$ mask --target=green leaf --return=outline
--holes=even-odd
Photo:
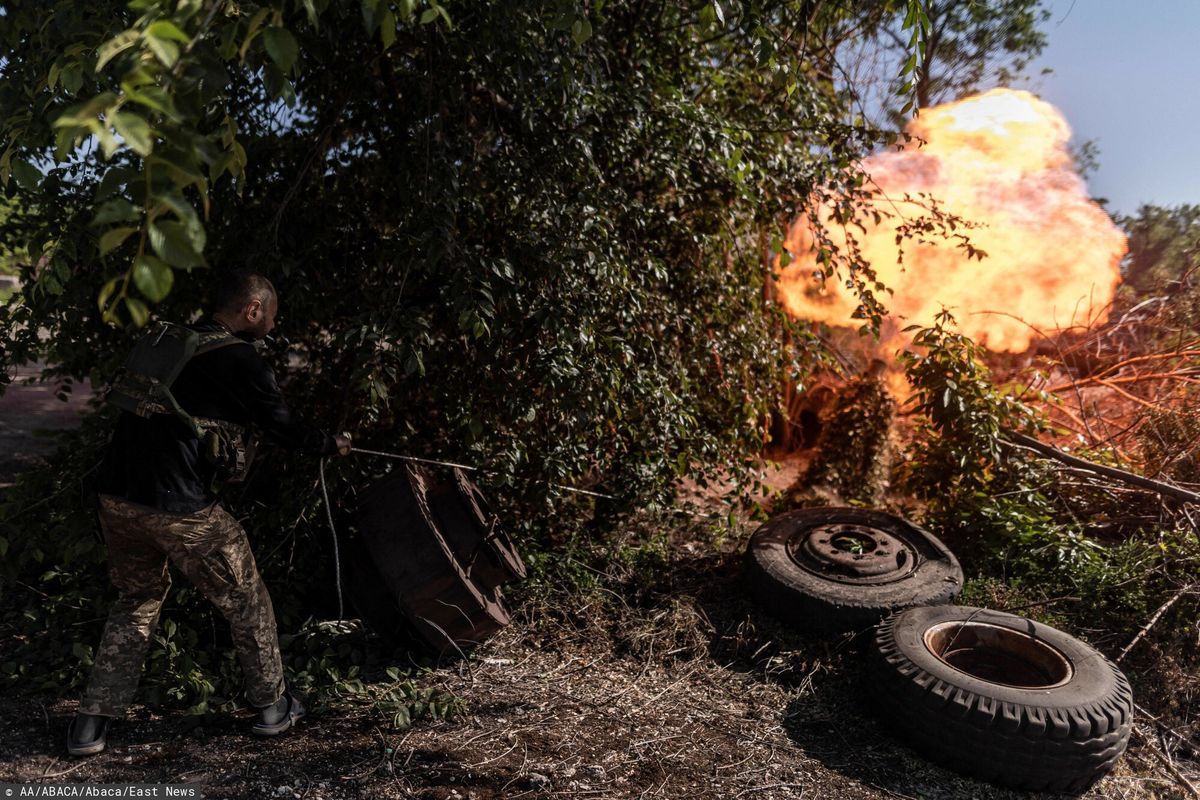
[[[127,238],[138,229],[127,225],[107,230],[101,237],[99,243],[99,251],[101,256],[107,255],[110,252],[121,245]]]
[[[430,8],[422,12],[419,22],[422,26],[428,24],[438,17],[438,13],[436,8]]]
[[[138,208],[123,197],[119,197],[108,201],[96,209],[96,216],[91,218],[91,224],[98,225],[108,224],[110,222],[129,222],[138,218]]]
[[[104,159],[109,160],[119,147],[119,143],[117,139],[109,128],[103,126],[97,133]]]
[[[112,296],[118,285],[123,280],[119,277],[115,277],[106,282],[99,294],[97,300],[98,308],[101,312],[105,311]]]
[[[117,112],[114,116],[113,124],[117,132],[134,151],[143,157],[148,155],[152,152],[154,144],[153,131],[148,123],[139,115],[128,112]]]
[[[592,35],[592,27],[589,21],[585,18],[580,17],[576,19],[572,27],[572,36],[577,46],[586,42]]]
[[[262,23],[270,12],[270,7],[265,7],[256,12],[251,19],[247,29],[247,34],[239,50],[239,58],[244,61],[246,54]]]
[[[295,101],[295,95],[294,88],[282,70],[275,63],[268,63],[263,70],[263,78],[265,87],[270,97],[283,99],[290,107]]]
[[[191,38],[175,24],[168,20],[158,20],[150,25],[146,30],[146,35],[161,39],[175,40],[183,44],[190,44]]]
[[[130,101],[137,103],[172,118],[177,118],[177,113],[172,99],[163,88],[154,85],[138,86],[126,82],[121,84],[123,90]]]
[[[82,86],[83,80],[83,66],[78,62],[73,62],[64,67],[60,74],[60,81],[62,86],[66,89],[69,94],[74,95],[78,93]]]
[[[153,302],[158,302],[165,298],[172,288],[173,282],[173,270],[164,262],[153,256],[143,254],[135,259],[133,267],[133,280],[139,291]]]
[[[269,27],[263,33],[264,44],[271,58],[285,74],[290,70],[298,57],[298,45],[292,34],[283,27]]]
[[[135,170],[124,167],[114,167],[107,170],[98,187],[95,196],[97,200],[104,198],[116,193],[138,174]]]
[[[315,7],[313,0],[302,0],[307,15],[310,23],[314,29],[318,29],[318,13]]]
[[[97,61],[93,71],[97,74],[116,56],[133,46],[139,38],[139,33],[133,29],[124,31],[103,43],[97,50]]]
[[[381,41],[385,50],[391,47],[396,38],[397,21],[394,15],[390,8],[386,8],[380,18],[380,35]]]
[[[127,296],[124,300],[125,305],[135,326],[140,328],[145,326],[149,318],[149,311],[145,303],[136,298]]]
[[[183,223],[171,221],[163,221],[151,225],[148,232],[151,245],[159,257],[174,267],[185,268],[202,265],[203,261],[195,248],[187,227]]]
[[[176,43],[168,39],[161,38],[151,35],[147,32],[145,39],[146,44],[155,56],[163,65],[169,69],[174,67],[179,58],[179,48]]]
[[[21,188],[31,192],[36,191],[40,188],[43,177],[42,173],[28,161],[14,158],[11,162],[12,177]]]
[[[155,194],[155,199],[171,210],[177,217],[186,222],[199,222],[199,218],[195,209],[183,196],[180,191],[173,189]]]

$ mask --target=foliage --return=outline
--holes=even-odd
[[[104,550],[85,502],[86,479],[97,467],[97,449],[107,436],[108,419],[92,418],[79,430],[63,436],[63,447],[54,455],[47,469],[28,473],[0,499],[0,616],[6,629],[19,631],[19,654],[7,651],[0,665],[0,683],[36,690],[65,691],[82,686],[87,674],[81,663],[89,663],[92,648],[88,643],[99,640],[99,627],[95,636],[78,639],[62,635],[63,630],[83,630],[83,625],[94,625],[106,616],[108,604],[96,589],[104,584]]]
[[[1170,516],[1154,497],[1114,488],[1056,468],[1002,442],[1006,429],[1031,434],[1047,429],[1038,410],[992,385],[978,346],[952,329],[952,318],[944,311],[932,327],[918,331],[913,342],[921,351],[904,354],[907,376],[913,387],[916,409],[924,418],[915,444],[909,449],[903,475],[905,487],[926,504],[925,522],[954,546],[970,577],[964,593],[964,602],[1012,610],[1081,632],[1105,632],[1105,648],[1112,652],[1130,640],[1164,600],[1195,580],[1200,542],[1185,515]],[[1194,616],[1194,603],[1184,603],[1159,625],[1154,638],[1161,642],[1174,642]],[[1100,451],[1080,453],[1092,461],[1104,462],[1111,457]],[[1164,418],[1157,422],[1165,436],[1179,420]]]
[[[106,413],[87,420],[81,429],[67,434],[47,469],[29,474],[0,500],[0,605],[0,629],[18,632],[11,643],[20,651],[8,651],[0,660],[0,688],[22,691],[83,692],[114,590],[100,591],[106,585],[104,548],[86,497],[98,447],[107,438],[112,416]],[[409,657],[301,616],[329,606],[328,576],[321,570],[294,570],[295,559],[323,561],[320,542],[286,541],[293,550],[259,551],[258,565],[274,591],[276,615],[283,633],[280,640],[288,682],[315,701],[315,708],[348,703],[370,705],[399,728],[425,716],[440,718],[462,712],[462,700],[421,685],[420,671],[396,669],[394,659]],[[173,584],[151,644],[141,680],[141,698],[150,704],[182,706],[195,715],[236,707],[242,680],[225,623],[189,583],[173,573]],[[297,601],[297,595],[318,598],[307,606]]]
[[[784,377],[801,375],[815,351],[810,335],[764,300],[763,238],[812,200],[851,207],[864,182],[854,164],[879,139],[812,71],[821,31],[801,4],[782,0],[689,6],[660,2],[478,4],[386,3],[146,1],[48,4],[13,3],[0,16],[0,183],[29,212],[0,232],[4,244],[29,248],[21,293],[0,310],[0,367],[43,359],[53,378],[84,378],[104,386],[148,317],[187,321],[200,311],[210,268],[251,266],[267,272],[281,291],[281,335],[268,350],[295,408],[330,429],[350,429],[365,447],[477,464],[508,525],[529,548],[551,544],[598,516],[642,505],[665,505],[678,478],[750,480],[766,414]],[[61,690],[79,687],[86,656],[53,632],[69,630],[84,643],[98,639],[103,560],[74,483],[98,458],[109,421],[97,417],[45,471],[25,476],[4,502],[6,516],[54,495],[11,542],[3,584],[28,661],[14,667],[17,683],[46,672]],[[274,453],[260,467],[255,484],[226,495],[252,535],[283,631],[296,631],[310,615],[330,616],[332,577],[312,463]],[[237,667],[217,653],[223,628],[202,600],[184,586],[175,589],[149,659],[145,684],[149,698],[195,706],[232,695]],[[330,466],[334,501],[386,468],[360,456]],[[618,497],[607,507],[564,500],[557,485],[583,482]]]
[[[16,273],[18,265],[22,260],[27,260],[27,255],[23,252],[0,244],[0,275],[11,275]],[[15,218],[19,218],[21,210],[14,200],[0,196],[0,229],[6,228]]]
[[[835,41],[838,72],[829,77],[857,96],[865,113],[899,124],[907,111],[958,99],[976,91],[1016,83],[1046,46],[1047,38],[1041,27],[1051,16],[1040,0],[978,0],[974,2],[934,0],[917,4],[881,0],[850,5],[851,13],[843,12]],[[895,113],[891,99],[897,93],[911,98],[910,105]]]
[[[792,324],[760,300],[764,274],[754,242],[760,229],[792,214],[816,187],[852,187],[853,158],[874,141],[871,130],[845,124],[839,101],[807,78],[805,54],[784,47],[771,33],[808,24],[790,3],[748,4],[735,16],[665,5],[607,4],[599,12],[551,3],[455,9],[367,3],[367,10],[310,3],[177,4],[145,0],[133,4],[18,8],[3,20],[7,45],[4,139],[10,191],[38,200],[39,215],[8,235],[30,241],[31,258],[24,297],[6,310],[3,364],[43,357],[64,375],[109,377],[131,338],[112,321],[189,317],[197,311],[206,264],[263,267],[280,286],[291,346],[279,341],[272,356],[306,364],[289,389],[297,404],[333,427],[352,429],[386,448],[430,451],[494,468],[493,485],[540,504],[551,484],[595,479],[630,499],[664,498],[672,478],[698,464],[738,468],[781,375],[799,370],[775,335]],[[33,318],[51,337],[35,337]]]
[[[44,359],[52,377],[107,381],[148,318],[186,320],[199,313],[210,268],[247,265],[267,272],[280,289],[283,322],[269,353],[297,409],[331,429],[350,429],[364,446],[477,464],[504,517],[547,574],[555,566],[539,549],[606,529],[585,519],[667,504],[678,479],[751,481],[765,418],[785,377],[799,378],[818,356],[813,337],[763,298],[770,277],[771,235],[804,208],[831,207],[836,221],[851,226],[869,207],[858,159],[888,137],[862,123],[830,79],[830,40],[845,30],[846,11],[786,0],[681,5],[661,2],[474,4],[379,0],[348,4],[323,0],[58,2],[8,4],[0,18],[0,184],[26,212],[0,230],[0,246],[26,248],[22,292],[0,310],[0,367]],[[59,690],[79,687],[90,653],[56,633],[70,629],[84,643],[98,639],[103,565],[76,482],[98,457],[109,421],[91,420],[46,470],[26,476],[3,502],[6,518],[54,496],[11,543],[2,586],[27,659],[7,672],[14,685],[44,673]],[[332,577],[312,464],[277,453],[260,466],[257,483],[226,496],[246,517],[283,631],[303,631],[306,618],[330,614]],[[148,661],[147,697],[199,708],[230,696],[238,680],[210,608],[185,585],[174,591]],[[290,641],[291,677],[348,692],[358,654],[302,637]],[[824,259],[826,277],[850,280],[864,296],[865,320],[878,324],[880,285],[851,252]],[[384,470],[379,462],[340,461],[329,472],[335,500]],[[885,6],[927,57],[931,32],[917,0]],[[583,482],[619,498],[597,506],[565,501],[558,486]]]
[[[979,88],[985,81],[993,80],[1000,85],[1010,84],[1046,46],[1046,37],[1037,27],[1049,18],[1051,12],[1041,7],[1041,0],[999,0],[965,3],[948,0],[932,0],[925,8],[929,21],[925,47],[925,63],[916,88],[918,103],[922,106],[958,98]]]
[[[958,532],[972,531],[977,537],[1009,539],[1022,530],[1047,527],[1053,509],[1043,490],[1045,478],[1034,464],[1004,441],[1005,430],[1029,432],[1044,428],[1045,423],[1031,406],[1022,402],[993,385],[979,347],[971,339],[953,329],[954,319],[945,309],[938,314],[933,326],[917,330],[912,342],[916,349],[900,354],[912,392],[913,411],[923,416],[915,442],[909,451],[902,478],[903,485],[918,498],[928,503],[929,514],[944,528]]]
[[[288,660],[292,670],[289,684],[300,691],[319,696],[321,701],[314,708],[368,705],[398,730],[407,729],[413,721],[425,718],[440,720],[461,715],[466,710],[462,699],[430,687],[421,687],[419,678],[428,670],[401,669],[395,666],[380,666],[360,642],[347,642],[348,637],[334,625],[314,624],[310,618],[295,636],[281,636],[281,647],[294,653]]]
[[[1177,291],[1181,282],[1200,265],[1200,206],[1182,205],[1171,208],[1143,204],[1135,215],[1123,217],[1118,220],[1128,236],[1129,253],[1124,266],[1124,286],[1129,287],[1142,297],[1152,294],[1170,293],[1173,285]]]

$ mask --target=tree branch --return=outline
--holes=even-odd
[[[1088,471],[1132,485],[1147,489],[1163,495],[1188,502],[1200,503],[1200,494],[1112,467],[1098,464],[1070,455],[1028,436],[1012,431],[1005,430],[1003,434],[1008,445],[1024,447],[1073,467]]]

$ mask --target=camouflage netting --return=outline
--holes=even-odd
[[[851,502],[878,506],[887,487],[891,461],[890,435],[896,404],[888,392],[880,370],[876,370],[846,385],[838,397],[833,408],[823,423],[814,459],[785,495],[786,507],[801,507]]]

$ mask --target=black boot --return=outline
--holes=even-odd
[[[306,710],[302,703],[289,691],[285,689],[284,694],[272,705],[260,708],[258,720],[252,727],[252,733],[261,736],[274,736],[287,730],[306,714]]]
[[[106,736],[110,717],[79,712],[71,722],[68,730],[67,743],[68,753],[73,756],[83,756],[95,754],[101,752],[106,747]]]

